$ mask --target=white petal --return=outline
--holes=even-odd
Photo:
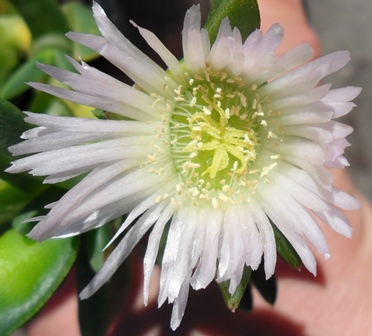
[[[106,133],[110,132],[128,134],[126,133],[153,134],[156,128],[162,125],[158,122],[143,122],[120,120],[101,120],[84,118],[68,117],[63,117],[44,114],[28,112],[25,112],[26,116],[25,121],[32,124],[43,126],[50,128],[73,132],[95,132],[99,133],[102,132]],[[27,133],[34,130],[32,129],[24,133]]]
[[[165,249],[162,262],[160,280],[160,287],[158,299],[158,305],[161,306],[168,297],[168,293],[169,283],[171,280],[170,274],[171,275],[173,269],[172,267],[177,256],[178,247],[181,239],[181,235],[184,227],[187,223],[184,223],[184,217],[177,211],[174,215],[171,222],[169,230]]]
[[[199,289],[204,288],[214,279],[216,272],[216,266],[220,233],[222,221],[222,212],[218,210],[213,211],[209,212],[206,221],[200,221],[204,223],[208,223],[208,225],[203,225],[205,230],[204,239],[204,247],[197,267],[191,280],[191,283],[194,289]]]
[[[328,94],[321,100],[333,108],[334,112],[333,118],[337,118],[347,114],[352,110],[352,108],[356,106],[355,104],[350,102],[352,100],[356,98],[360,93],[362,89],[357,87],[347,87],[343,88],[330,90]]]
[[[329,252],[325,238],[318,225],[305,209],[299,205],[297,201],[288,195],[284,189],[275,187],[275,191],[270,187],[270,192],[266,189],[265,194],[271,193],[270,197],[275,198],[277,207],[276,211],[292,228],[296,232],[304,235],[317,249],[322,255],[329,255]],[[287,212],[286,207],[292,210],[288,211]]]
[[[220,71],[226,67],[231,63],[232,54],[231,50],[222,38],[219,41],[214,43],[210,52],[207,59],[207,63],[216,70]]]
[[[51,66],[43,64],[38,64],[38,66],[41,70],[63,83],[69,86],[74,90],[88,95],[109,100],[127,105],[136,109],[138,109],[149,115],[153,118],[157,116],[156,110],[153,107],[154,99],[148,95],[142,92],[137,89],[117,80],[114,78],[84,63],[81,65],[74,60],[68,57],[69,62],[81,73],[78,74]]]
[[[146,252],[144,258],[144,304],[147,305],[148,303],[149,292],[149,288],[151,277],[155,263],[158,253],[160,240],[163,234],[165,226],[172,216],[174,211],[172,205],[168,205],[161,214],[154,227],[149,237]]]
[[[270,96],[272,105],[274,110],[280,111],[288,107],[301,106],[313,103],[317,103],[326,96],[329,91],[330,86],[329,84],[325,84],[315,88],[306,90],[303,90],[300,92],[288,94],[290,93],[285,91],[280,94],[278,94],[276,100],[274,96]],[[266,86],[262,86],[262,92],[259,94],[266,95],[270,95],[270,90],[266,90]],[[261,91],[261,89],[257,90]]]
[[[140,51],[129,42],[118,46],[114,45],[104,38],[93,35],[70,32],[66,36],[72,40],[82,45],[86,46],[100,54],[131,78],[135,83],[149,93],[153,92],[158,94],[167,95],[168,93],[163,88],[165,84],[174,88],[176,88],[175,83],[169,79],[165,82],[166,72]]]
[[[182,214],[183,219],[182,220],[186,225],[183,226],[182,234],[182,239],[180,239],[178,246],[176,251],[172,251],[175,253],[176,257],[172,266],[172,270],[169,276],[170,277],[168,287],[168,300],[171,302],[178,297],[182,285],[193,268],[194,265],[190,265],[192,260],[191,255],[194,243],[194,236],[196,231],[197,225],[200,225],[199,220],[197,216],[192,216],[189,211],[178,210],[184,214]]]
[[[139,216],[150,208],[157,204],[157,195],[164,195],[170,193],[172,188],[175,182],[171,180],[169,183],[161,188],[157,187],[156,189],[156,193],[150,192],[150,196],[143,201],[135,207],[134,207],[126,219],[114,236],[107,245],[105,249],[122,233],[123,233],[126,228],[136,220]]]
[[[307,44],[301,44],[291,49],[282,55],[278,57],[275,66],[274,64],[268,73],[271,76],[266,78],[270,80],[295,68],[298,66],[303,64],[307,62],[312,58],[314,54],[314,50]]]
[[[191,272],[191,270],[186,276],[184,281],[181,287],[180,292],[177,298],[175,299],[172,311],[171,322],[171,326],[172,330],[174,330],[178,328],[183,317],[187,302],[189,290],[189,284]]]
[[[129,231],[110,255],[100,270],[80,294],[80,299],[86,299],[92,295],[112,276],[143,236],[158,218],[158,214],[154,216],[154,211],[148,210]]]
[[[314,193],[302,185],[287,177],[273,170],[272,175],[275,180],[275,184],[280,188],[290,195],[296,200],[303,205],[312,210],[319,211],[326,211],[330,210],[328,204],[321,197],[317,192]]]
[[[147,195],[149,191],[153,192],[157,189],[159,189],[159,180],[141,170],[136,170],[124,176],[119,176],[115,178],[109,183],[84,199],[80,206],[73,211],[67,214],[61,223],[59,224],[61,227],[66,226],[88,216],[98,209],[104,206],[138,193],[142,192],[143,195]],[[155,194],[153,198],[156,198]]]
[[[333,142],[333,140],[341,138],[343,140],[347,135],[352,134],[353,128],[347,125],[339,123],[334,121],[329,122],[324,124],[317,124],[302,126],[298,125],[294,126],[290,126],[284,127],[284,132],[289,135],[294,135],[306,138],[317,142],[325,147],[329,144]]]
[[[107,17],[103,9],[95,2],[93,6],[94,17],[100,31],[104,37],[112,46],[114,50],[108,50],[105,46],[101,46],[101,52],[97,51],[133,79],[135,83],[142,87],[149,92],[158,92],[157,89],[162,88],[164,81],[165,71],[163,70],[146,55],[138,49],[127,39],[123,35]],[[70,33],[66,35],[74,41],[74,37],[78,37],[77,34]],[[94,50],[89,44],[84,44],[81,40],[81,44],[86,45]],[[92,46],[98,46],[94,42]],[[119,55],[116,51],[120,52],[120,57]]]
[[[266,92],[270,91],[271,96],[276,94],[281,95],[284,91],[287,94],[299,93],[312,88],[324,77],[337,71],[346,65],[350,59],[349,52],[345,51],[338,51],[315,60],[285,75],[270,82],[266,87]]]
[[[361,205],[360,201],[343,191],[337,188],[333,188],[333,194],[332,192],[333,198],[332,202],[335,206],[340,207],[346,210],[354,210],[359,209]]]
[[[291,244],[294,248],[300,257],[306,268],[315,276],[316,274],[316,261],[311,251],[307,245],[304,239],[289,226],[286,220],[286,216],[283,216],[276,211],[280,208],[275,204],[275,200],[270,200],[270,193],[265,193],[261,199],[260,197],[260,201],[264,208],[264,210],[271,219],[276,226],[281,231]],[[284,208],[287,209],[287,207]]]
[[[262,239],[263,250],[264,256],[264,264],[266,280],[274,274],[277,256],[276,251],[276,244],[273,229],[267,217],[262,208],[256,200],[252,199],[249,205],[252,215],[257,226],[260,232]]]
[[[240,235],[239,218],[236,207],[233,208],[226,211],[225,210],[222,227],[219,258],[217,278],[216,281],[221,282],[227,280],[231,278],[238,265],[243,269],[244,261],[244,248],[243,241]]]
[[[240,224],[242,227],[242,237],[244,237],[245,257],[245,261],[246,265],[250,266],[254,270],[256,270],[261,262],[264,249],[263,243],[263,238],[261,235],[259,228],[256,224],[252,214],[247,215],[243,208],[240,214]]]
[[[179,61],[177,59],[164,45],[157,37],[157,36],[148,30],[141,27],[137,25],[132,22],[139,31],[141,35],[152,49],[159,55],[173,74],[177,74],[181,72],[182,68]]]
[[[94,170],[79,183],[65,194],[53,207],[45,219],[45,224],[41,224],[37,226],[31,231],[30,236],[39,240],[41,235],[44,235],[44,231],[52,230],[58,223],[62,221],[66,214],[79,207],[84,198],[91,194],[98,188],[106,184],[118,175],[128,169],[132,166],[131,162],[124,162],[120,161],[115,163],[101,165]]]
[[[302,161],[320,165],[324,162],[325,158],[324,150],[321,146],[314,142],[309,140],[298,137],[290,136],[286,136],[285,141],[281,142],[276,151],[281,154],[284,158],[293,156]]]
[[[352,237],[352,229],[346,216],[340,211],[337,208],[330,205],[331,209],[330,211],[320,212],[314,212],[323,222],[327,224],[334,230],[338,233],[348,238]]]
[[[141,141],[142,137],[126,137],[128,138],[113,139],[91,144],[86,144],[44,152],[20,159],[16,161],[12,162],[12,166],[6,170],[12,173],[16,173],[30,170],[30,173],[36,176],[40,176],[54,174],[68,171],[76,169],[81,169],[81,173],[91,170],[93,167],[105,162],[114,161],[126,158],[139,156],[146,157],[153,149],[146,147],[146,145],[137,145]]]
[[[58,229],[57,233],[51,236],[56,237],[74,236],[91,230],[100,227],[105,224],[112,220],[121,216],[129,212],[140,203],[142,202],[144,198],[148,196],[148,193],[144,192],[139,192],[132,194],[130,198],[124,198],[106,205],[96,210],[88,216],[74,222],[67,226]],[[51,235],[49,232],[49,236]]]
[[[196,72],[205,66],[205,61],[206,57],[204,45],[205,43],[205,39],[202,35],[200,28],[201,17],[200,10],[200,6],[193,6],[186,12],[184,23],[184,27],[182,33],[182,42],[184,55],[184,59],[186,68]]]
[[[257,48],[257,57],[259,57],[267,53],[273,52],[277,49],[280,44],[282,40],[284,35],[284,31],[282,27],[278,24],[273,24],[268,30],[265,34],[260,42],[259,46]]]
[[[56,132],[44,135],[38,138],[33,138],[10,147],[9,150],[15,155],[21,155],[60,149],[68,147],[87,142],[99,140],[103,139],[109,135],[105,134],[95,133],[94,132],[90,133],[87,132],[83,133],[72,133],[65,131]],[[117,135],[118,138],[121,135]]]
[[[317,165],[298,158],[296,156],[292,156],[286,155],[285,160],[286,162],[295,167],[299,167],[307,173],[323,188],[328,191],[332,190],[333,177],[329,170],[320,165]]]
[[[27,83],[32,87],[36,89],[50,94],[76,103],[93,107],[104,110],[104,111],[111,112],[121,115],[134,120],[142,121],[159,120],[159,118],[154,115],[152,118],[147,114],[140,110],[129,106],[121,102],[114,101],[106,98],[101,97],[97,97],[93,95],[81,93],[45,84],[39,83]]]

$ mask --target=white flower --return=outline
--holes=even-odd
[[[321,79],[343,67],[349,61],[349,52],[337,52],[308,63],[314,53],[308,45],[301,45],[280,56],[274,54],[283,36],[282,28],[275,24],[265,35],[258,29],[243,42],[238,29],[231,29],[228,19],[223,20],[215,42],[211,47],[207,32],[200,28],[200,7],[194,6],[186,14],[182,36],[184,61],[180,63],[151,32],[138,26],[141,35],[166,63],[168,70],[164,71],[129,42],[108,19],[100,6],[96,2],[93,6],[94,16],[103,37],[77,33],[67,33],[69,38],[98,52],[130,77],[137,84],[131,87],[87,65],[68,58],[77,73],[45,65],[38,65],[45,73],[70,86],[72,90],[36,83],[30,84],[35,88],[59,97],[121,115],[126,120],[100,120],[59,117],[27,112],[26,122],[40,126],[23,133],[25,141],[10,148],[14,155],[34,154],[15,161],[7,171],[13,173],[28,171],[35,176],[46,175],[45,183],[57,183],[88,172],[84,179],[50,207],[50,211],[45,217],[37,218],[39,222],[28,236],[40,241],[51,237],[75,235],[96,228],[121,215],[129,214],[114,239],[128,227],[128,232],[92,281],[81,294],[82,298],[89,297],[107,281],[143,236],[151,229],[144,261],[145,285],[145,304],[148,299],[148,288],[163,231],[169,222],[169,230],[161,268],[159,306],[167,299],[174,304],[171,322],[172,329],[177,328],[184,313],[190,284],[194,289],[204,288],[215,278],[218,282],[230,280],[230,294],[234,292],[241,280],[244,264],[256,270],[263,256],[266,278],[273,276],[276,262],[276,245],[270,219],[291,243],[310,272],[316,274],[316,262],[307,241],[328,259],[329,253],[324,236],[314,217],[318,217],[340,234],[350,237],[352,231],[346,218],[338,208],[355,209],[359,202],[332,185],[332,176],[326,167],[344,167],[348,163],[342,155],[347,144],[345,137],[353,131],[350,127],[332,120],[349,112],[354,105],[350,101],[359,94],[360,88],[349,87],[333,90],[326,84],[318,86]]]

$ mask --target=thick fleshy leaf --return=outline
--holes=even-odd
[[[0,99],[0,135],[1,133],[0,142],[0,147],[1,163],[11,158],[11,154],[8,150],[8,147],[15,144],[19,141],[20,136],[28,127],[24,120],[24,115],[19,109],[9,102],[5,100]]]
[[[66,4],[62,8],[63,12],[70,26],[70,30],[78,32],[92,34],[96,35],[100,35],[99,31],[93,17],[92,13],[91,8],[80,3],[75,2],[71,2]],[[99,54],[86,47],[76,43],[73,43],[73,54],[75,59],[80,58],[85,61],[89,61],[99,56]]]
[[[212,44],[216,38],[221,22],[225,17],[229,17],[230,22],[232,27],[237,27],[240,31],[243,41],[256,29],[260,27],[260,15],[258,5],[256,0],[213,0],[207,21],[204,27],[208,32]]]
[[[30,82],[43,82],[47,76],[43,72],[39,70],[35,64],[37,62],[44,63],[66,68],[71,68],[70,64],[69,64],[65,58],[65,53],[61,50],[51,48],[53,49],[45,49],[33,57],[28,60],[14,72],[12,76],[4,83],[0,90],[0,97],[7,100],[11,99],[31,88],[25,83]]]
[[[34,0],[30,1],[18,0],[12,0],[13,4],[16,8],[22,15],[26,22],[32,34],[33,39],[38,38],[46,33],[54,32],[63,34],[69,30],[68,25],[59,7],[57,0]]]
[[[1,226],[11,221],[19,212],[30,200],[35,194],[30,192],[25,192],[19,189],[14,187],[8,183],[0,179],[0,226]]]
[[[230,281],[226,281],[219,283],[218,284],[219,287],[221,291],[224,301],[228,309],[234,312],[239,306],[240,303],[247,288],[247,286],[249,282],[251,274],[252,271],[250,267],[245,266],[243,272],[242,279],[236,290],[234,294],[232,296],[229,292]]]
[[[286,238],[276,226],[271,222],[274,232],[278,254],[287,264],[294,268],[299,270],[301,268],[302,264],[301,258],[299,256],[296,251]]]
[[[101,268],[108,255],[112,252],[112,248],[108,248],[108,249],[104,251],[105,248],[115,233],[122,222],[122,217],[120,217],[96,229],[86,233],[85,238],[86,245],[89,262],[91,268],[95,273]]]
[[[31,218],[36,217],[38,213],[38,210],[26,210],[14,217],[12,221],[12,227],[19,233],[23,235],[27,235],[31,230],[34,225],[34,223],[30,222],[24,222]]]
[[[30,196],[27,203],[16,216],[13,217],[12,223],[12,227],[19,233],[23,235],[27,235],[31,230],[35,224],[32,222],[24,222],[31,218],[45,215],[47,211],[44,206],[58,200],[66,192],[63,189],[48,185],[39,183],[33,188],[33,192],[28,194]]]
[[[250,283],[249,283],[246,288],[244,292],[239,305],[239,309],[240,309],[246,312],[251,312],[253,309],[253,300],[252,287]]]
[[[263,298],[269,303],[273,305],[274,304],[276,300],[277,290],[277,285],[275,275],[274,275],[270,278],[266,280],[265,275],[264,266],[263,268],[263,263],[261,263],[258,269],[252,272],[251,279],[257,289],[260,293]]]
[[[14,230],[10,230],[0,237],[0,334],[5,336],[23,324],[39,310],[53,293],[69,271],[76,257],[78,242],[77,238],[71,239],[49,240],[42,243],[37,243],[18,233]]]
[[[79,325],[82,336],[91,336],[89,335],[102,336],[107,335],[108,329],[114,320],[118,317],[129,290],[130,276],[132,270],[128,269],[128,261],[125,261],[111,278],[110,281],[103,285],[94,295],[87,299],[79,300]],[[86,241],[83,241],[83,245],[79,253],[77,261],[77,275],[78,291],[80,292],[91,280],[95,273],[89,265],[93,263],[91,257],[86,252],[87,250]]]
[[[31,187],[35,184],[30,177],[26,174],[16,176],[4,172],[4,170],[10,166],[10,163],[13,158],[8,150],[8,147],[19,142],[20,136],[29,126],[23,121],[24,115],[19,109],[9,102],[0,99],[0,171],[0,178],[18,187],[22,190],[31,190]]]
[[[17,52],[11,48],[7,48],[1,45],[1,42],[0,45],[0,65],[1,63],[0,72],[0,85],[4,80],[7,76],[8,76],[10,72],[17,64]]]

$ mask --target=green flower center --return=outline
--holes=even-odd
[[[169,122],[171,154],[175,168],[183,182],[177,187],[193,198],[206,199],[217,199],[213,203],[229,199],[227,191],[233,188],[233,193],[238,193],[236,186],[246,186],[250,179],[248,177],[255,172],[253,165],[259,152],[261,128],[268,125],[264,119],[265,114],[262,106],[267,105],[267,101],[261,99],[257,93],[257,86],[253,84],[247,86],[242,78],[230,76],[226,73],[207,68],[192,76],[188,76],[188,85],[181,85],[175,91],[175,104]],[[236,194],[233,198],[237,198]]]

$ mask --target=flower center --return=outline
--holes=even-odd
[[[193,198],[206,199],[213,199],[216,193],[218,199],[230,198],[224,192],[232,188],[237,192],[237,185],[242,186],[246,185],[248,175],[252,173],[252,166],[259,152],[261,128],[266,126],[262,105],[266,103],[256,93],[257,85],[246,86],[242,78],[229,76],[226,72],[214,71],[208,67],[192,76],[188,76],[188,85],[180,85],[175,91],[175,103],[169,123],[171,150],[171,154],[175,168],[181,177],[182,183],[177,187],[181,190],[187,190],[188,195]],[[236,195],[232,198],[237,199]]]

